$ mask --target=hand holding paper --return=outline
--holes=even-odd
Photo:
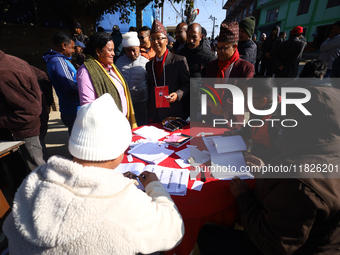
[[[166,100],[170,103],[174,103],[177,99],[178,95],[174,92],[172,93],[167,97],[166,96]]]
[[[145,171],[141,173],[139,177],[140,182],[142,183],[145,188],[150,182],[156,181],[160,181],[159,180],[156,174],[148,171]]]

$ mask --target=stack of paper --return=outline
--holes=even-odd
[[[147,171],[155,173],[166,190],[172,195],[177,195],[182,196],[186,195],[189,176],[189,170],[185,169],[178,169],[165,167],[161,166],[149,165],[146,166],[142,163],[129,163],[125,164],[121,164],[113,171],[120,173],[124,173],[129,171],[139,176],[142,172]],[[145,189],[138,179],[139,184],[137,187],[145,191]]]
[[[195,167],[205,163],[206,162],[210,160],[210,156],[207,154],[199,150],[195,147],[189,146],[191,147],[182,150],[175,153],[177,155],[187,162],[190,156],[194,161],[194,162],[190,164]]]
[[[246,146],[241,136],[229,136],[225,137],[219,136],[215,136],[211,137],[207,137],[203,138],[206,146],[210,153],[211,157],[211,166],[210,171],[213,176],[218,179],[231,180],[235,175],[243,179],[253,179],[254,177],[251,173],[246,171],[246,163],[245,163],[242,151],[246,151]]]
[[[142,144],[136,146],[128,152],[130,154],[148,163],[154,164],[158,164],[169,156],[175,151],[171,150],[164,148],[165,147],[151,142],[146,142],[148,143],[140,143]]]
[[[136,134],[145,138],[148,138],[152,140],[159,140],[159,139],[164,137],[170,134],[162,129],[157,128],[153,126],[143,126],[143,127],[133,132]]]

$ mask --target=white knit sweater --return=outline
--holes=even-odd
[[[11,255],[20,254],[124,254],[148,253],[171,249],[179,243],[184,233],[184,227],[182,219],[177,209],[169,195],[160,182],[155,181],[146,186],[146,194],[135,187],[134,181],[124,177],[113,170],[95,167],[85,167],[62,157],[54,156],[49,159],[48,163],[38,168],[29,175],[17,191],[12,212],[7,218],[4,224],[3,229],[9,240],[9,246]]]

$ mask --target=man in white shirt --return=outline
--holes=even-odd
[[[138,126],[147,125],[147,102],[148,98],[147,83],[147,73],[145,67],[146,64],[149,60],[140,54],[140,43],[137,32],[129,32],[122,35],[122,44],[124,48],[126,55],[122,56],[117,60],[116,65],[122,73],[124,77],[127,82],[130,92],[135,113],[135,116]]]

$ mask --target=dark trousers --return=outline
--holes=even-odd
[[[68,129],[69,136],[70,134],[71,136],[72,128],[76,118],[76,114],[74,115],[72,115],[61,113],[61,119],[63,123]]]
[[[200,231],[197,241],[201,255],[260,255],[262,254],[246,235],[244,231],[228,228],[214,224],[206,224]]]
[[[273,71],[273,66],[274,64],[272,60],[264,56],[261,60],[261,64],[260,73],[261,76],[265,76],[272,77]]]
[[[148,124],[148,101],[145,101],[145,102],[138,103],[140,102],[133,103],[134,110],[135,114],[136,121],[138,126],[142,126]]]
[[[261,60],[262,59],[258,59],[257,57],[255,64],[255,73],[258,74],[259,74],[259,64]],[[262,66],[262,63],[261,64]]]

